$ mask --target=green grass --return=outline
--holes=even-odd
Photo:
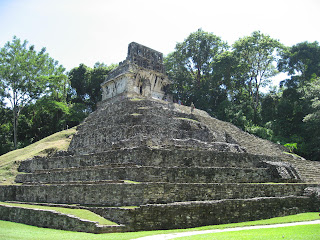
[[[24,148],[12,151],[0,156],[0,184],[3,185],[14,184],[14,180],[17,174],[18,174],[17,169],[19,165],[19,162],[35,156],[47,156],[51,152],[62,150],[67,150],[73,135],[76,131],[76,127],[70,129],[59,132],[49,136],[43,139]]]
[[[302,222],[305,221],[319,220],[320,219],[319,214],[318,212],[312,212],[308,213],[305,213],[281,217],[277,217],[269,219],[259,220],[246,222],[236,223],[227,224],[215,225],[200,227],[196,228],[196,230],[205,230],[220,229],[236,227],[252,226],[259,225],[268,225],[284,223]]]
[[[138,182],[130,180],[124,180],[124,183],[131,184],[141,184],[141,182]]]
[[[317,220],[319,219],[319,213],[313,212],[315,213],[306,213],[289,216],[249,222],[230,224],[208,226],[190,229],[150,231],[123,233],[95,234],[74,232],[42,228],[4,221],[0,221],[0,240],[15,240],[19,239],[28,240],[70,240],[68,239],[77,240],[127,240],[147,236],[180,232],[203,230],[220,229],[233,227],[248,226],[270,224]],[[260,236],[260,230],[254,234],[247,238],[239,238],[234,236],[240,236],[244,233],[238,232],[234,232],[235,235],[230,239],[277,239],[277,238],[268,237],[270,233],[266,233],[265,238],[253,238]],[[313,235],[314,229],[306,225],[297,227],[295,232],[304,232],[303,229],[307,229]],[[290,238],[292,239],[306,239],[310,240],[319,238],[311,238]],[[213,235],[205,239],[221,239],[216,237],[212,238]],[[284,233],[292,231],[291,226],[288,231],[283,231]],[[278,239],[282,239],[282,236]],[[283,238],[286,239],[291,239],[289,238]]]
[[[77,217],[81,219],[97,222],[102,225],[117,225],[117,224],[102,217],[88,210],[84,209],[75,209],[71,208],[55,207],[43,206],[39,205],[21,204],[14,203],[0,202],[0,204],[1,204],[9,206],[15,206],[20,207],[33,209],[52,210],[65,214],[72,215]]]
[[[302,158],[302,157],[294,153],[286,152],[285,151],[282,153],[289,155],[296,156],[294,157]]]
[[[139,98],[135,97],[137,98],[131,98],[128,100],[133,101],[140,101],[145,100],[143,98]]]
[[[286,239],[297,240],[320,240],[320,225],[304,225],[300,226],[296,226],[264,229],[246,230],[232,232],[218,233],[204,234],[186,237],[174,238],[180,240],[205,240],[209,239],[230,240],[235,240],[233,239],[242,240],[263,240],[261,239],[268,240]]]
[[[135,209],[140,207],[138,206],[123,206],[118,208],[127,209]]]

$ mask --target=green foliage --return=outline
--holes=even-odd
[[[33,45],[27,46],[28,43],[25,39],[23,42],[15,36],[14,36],[12,41],[5,44],[0,50],[0,74],[1,84],[3,89],[1,95],[9,101],[13,110],[13,130],[14,146],[17,147],[17,141],[18,121],[20,113],[24,106],[52,89],[58,89],[61,82],[66,79],[63,73],[65,69],[60,65],[46,53],[46,49],[42,48],[38,53]]]
[[[20,140],[22,141],[30,139],[30,143],[35,142],[43,138],[61,130],[66,129],[68,124],[67,119],[70,114],[70,110],[69,105],[65,102],[55,101],[52,97],[48,97],[44,96],[34,103],[27,106],[22,110],[20,119],[19,123],[22,129],[19,132]]]
[[[234,79],[239,82],[239,87],[244,89],[239,94],[246,94],[254,111],[253,121],[256,125],[258,122],[258,113],[260,106],[261,87],[265,87],[269,85],[272,77],[274,77],[277,73],[275,66],[280,54],[284,47],[278,40],[273,39],[269,36],[263,34],[258,31],[254,31],[251,36],[244,37],[240,39],[233,44],[233,51],[232,53],[237,63],[237,67]]]
[[[265,139],[272,140],[273,135],[273,131],[271,129],[264,127],[256,125],[252,125],[247,127],[246,126],[245,130],[252,134],[253,134],[257,136]]]
[[[286,71],[292,76],[288,79],[283,81],[278,100],[273,106],[275,113],[274,133],[277,139],[281,139],[282,144],[290,142],[297,143],[297,149],[293,150],[298,154],[310,160],[320,160],[320,143],[319,114],[320,106],[319,98],[320,92],[319,88],[320,82],[317,76],[319,74],[320,54],[320,45],[316,42],[312,43],[304,42],[296,45],[288,49],[288,51],[284,52],[278,68],[282,71]]]
[[[11,118],[12,120],[12,111],[8,108],[2,106],[2,108],[0,108],[0,155],[1,155],[13,149],[13,141],[12,130],[13,128]]]
[[[283,145],[287,148],[288,148],[290,153],[293,153],[295,149],[296,151],[298,148],[297,147],[297,143],[287,143]]]
[[[223,53],[227,48],[227,44],[218,37],[211,33],[206,32],[201,29],[191,34],[181,43],[177,43],[174,53],[169,54],[165,61],[166,69],[168,70],[168,74],[173,83],[171,89],[175,99],[180,100],[186,105],[190,105],[192,101],[195,106],[210,112],[212,112],[218,104],[226,98],[226,94],[221,79],[217,78],[214,67],[213,66],[219,55]]]
[[[305,126],[305,139],[304,143],[305,151],[310,159],[316,160],[320,161],[320,103],[320,78],[313,78],[307,85],[300,90],[303,92],[303,100],[311,105],[311,107],[307,113],[303,118],[303,123]]]
[[[112,65],[108,66],[102,63],[96,63],[93,69],[83,64],[80,64],[79,67],[74,68],[70,71],[68,75],[72,88],[74,88],[76,92],[76,97],[71,101],[78,103],[84,104],[90,112],[95,110],[97,102],[101,100],[101,88],[100,84],[104,81],[108,73],[116,67],[116,65]]]
[[[303,86],[304,99],[309,100],[310,100],[312,104],[311,103],[312,110],[311,108],[311,113],[307,114],[304,118],[304,122],[312,122],[316,124],[320,124],[320,77],[318,78],[312,78],[309,84],[308,82],[304,88]]]
[[[283,72],[288,72],[289,75],[291,75],[291,78],[286,80],[281,83],[284,84],[288,87],[301,87],[304,83],[309,82],[313,75],[320,76],[320,46],[318,42],[308,43],[310,42],[301,42],[289,48],[283,52],[278,66],[278,69]]]

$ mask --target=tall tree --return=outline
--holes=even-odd
[[[302,42],[295,45],[289,48],[283,52],[278,66],[279,70],[283,72],[287,72],[292,78],[286,80],[281,84],[285,84],[288,87],[299,87],[308,82],[313,78],[313,75],[320,76],[320,47],[319,43],[315,41],[315,42],[311,43],[307,42]]]
[[[17,147],[17,136],[18,120],[21,110],[25,105],[34,100],[54,85],[58,85],[59,80],[64,78],[63,74],[64,68],[60,65],[46,53],[46,49],[42,48],[39,52],[36,51],[34,45],[27,47],[28,43],[26,40],[22,41],[14,35],[12,42],[8,41],[0,51],[0,78],[3,86],[5,98],[10,101],[13,112],[13,116],[14,146]]]
[[[281,83],[282,94],[279,102],[278,111],[278,116],[275,122],[278,130],[275,130],[275,134],[283,137],[286,142],[298,144],[297,145],[296,153],[300,154],[309,159],[319,160],[319,133],[318,128],[319,123],[317,119],[319,116],[316,97],[319,92],[316,91],[318,83],[317,76],[320,76],[320,47],[318,42],[308,43],[310,42],[301,42],[289,48],[283,52],[278,67],[279,70],[287,73],[290,77],[282,82]]]
[[[305,116],[303,120],[306,124],[306,132],[307,132],[305,141],[307,146],[307,151],[310,159],[320,161],[320,105],[320,77],[314,78],[308,83],[303,88],[304,99],[311,102],[311,109],[310,113]]]
[[[219,93],[221,83],[215,79],[215,73],[212,65],[220,54],[228,48],[227,44],[218,37],[211,33],[206,32],[201,29],[191,34],[181,43],[176,44],[175,51],[168,56],[165,61],[169,76],[173,81],[173,92],[176,98],[178,98],[189,104],[192,102],[198,107],[210,111],[210,105],[218,99],[218,91]]]
[[[258,108],[260,104],[260,91],[262,87],[266,87],[271,81],[271,78],[277,74],[276,64],[284,47],[279,41],[274,39],[267,35],[262,34],[260,31],[255,31],[249,36],[241,38],[233,44],[233,53],[238,63],[238,70],[241,74],[240,81],[242,81],[251,101],[252,106],[254,111],[254,122],[257,122],[257,116]]]

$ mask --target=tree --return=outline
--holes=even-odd
[[[213,64],[219,55],[227,49],[227,44],[218,37],[211,33],[206,32],[201,29],[191,34],[181,43],[177,43],[174,52],[168,55],[168,56],[165,60],[166,68],[168,71],[169,76],[173,81],[173,95],[177,98],[188,104],[192,102],[197,106],[210,112],[210,106],[217,103],[220,97],[219,92],[222,88],[220,88],[221,83],[220,80],[215,78],[215,72],[213,68]]]
[[[0,155],[1,155],[11,150],[12,150],[13,145],[12,140],[12,113],[11,109],[8,108],[3,105],[1,105],[0,108]]]
[[[93,69],[83,64],[80,64],[79,67],[74,68],[70,71],[68,76],[71,84],[72,88],[74,88],[76,92],[76,99],[74,99],[75,102],[82,103],[87,106],[89,112],[94,111],[96,107],[97,102],[101,100],[101,88],[100,84],[104,81],[108,73],[116,67],[116,65],[112,65],[108,66],[102,63],[97,62]]]
[[[46,49],[42,48],[38,53],[33,45],[27,46],[28,43],[25,39],[23,42],[15,36],[14,36],[12,41],[5,44],[0,51],[0,78],[4,90],[3,94],[6,99],[10,101],[13,112],[13,117],[14,147],[17,148],[17,138],[18,120],[20,112],[25,105],[36,99],[50,89],[50,87],[59,85],[59,80],[66,78],[63,76],[64,68],[60,65],[46,53]]]
[[[258,108],[260,104],[260,91],[261,87],[265,87],[271,82],[271,78],[277,74],[277,71],[275,65],[276,64],[281,52],[285,47],[277,40],[271,38],[270,36],[262,34],[260,31],[255,31],[250,36],[244,37],[240,39],[233,44],[233,53],[238,63],[238,70],[241,74],[240,79],[239,80],[243,82],[243,86],[244,86],[249,96],[254,112],[254,122],[257,123],[257,116]]]
[[[310,159],[320,161],[320,104],[320,78],[313,78],[303,89],[304,99],[311,101],[311,112],[305,116],[303,120],[306,125],[307,136],[306,138],[307,148]]]
[[[308,43],[310,42],[301,42],[289,48],[283,52],[278,66],[278,69],[283,72],[287,72],[292,77],[286,80],[281,84],[286,84],[287,87],[297,87],[301,86],[305,83],[309,82],[313,77],[313,75],[320,76],[320,47],[318,42]]]
[[[320,47],[318,42],[308,43],[310,42],[301,42],[289,48],[282,53],[282,57],[279,62],[278,67],[280,71],[288,73],[290,78],[281,82],[282,89],[282,96],[279,101],[278,114],[275,125],[276,127],[275,134],[282,137],[288,143],[297,143],[296,153],[300,154],[309,159],[315,160],[319,160],[320,151],[319,146],[320,142],[319,137],[319,117],[317,96],[319,96],[319,91],[316,90],[319,83],[317,76],[320,76]]]

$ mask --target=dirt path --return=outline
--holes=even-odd
[[[240,227],[221,229],[210,230],[198,231],[185,232],[179,233],[165,234],[149,236],[135,239],[136,240],[163,240],[174,239],[174,238],[190,236],[202,234],[217,233],[224,232],[239,231],[243,230],[260,229],[272,228],[285,227],[302,225],[319,224],[320,224],[320,220],[315,220],[313,221],[300,222],[290,223],[279,224],[267,225],[262,225],[254,226]]]

